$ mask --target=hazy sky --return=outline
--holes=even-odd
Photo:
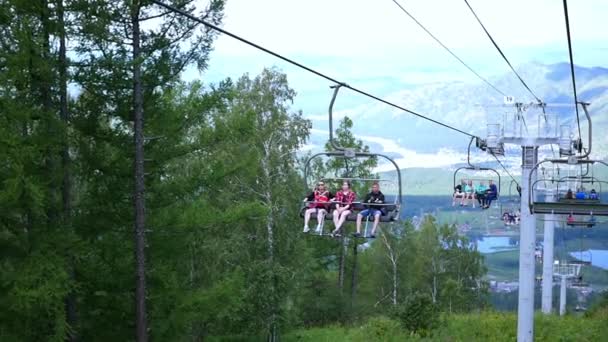
[[[419,82],[450,79],[470,80],[473,76],[434,42],[390,0],[227,0],[223,27],[273,50],[301,61],[346,81],[360,80],[367,83],[395,74],[395,70],[399,70],[399,77],[410,82]],[[469,2],[514,65],[535,61],[546,63],[562,62],[568,59],[562,0],[471,0]],[[500,58],[463,1],[453,0],[400,0],[401,4],[442,41],[476,69],[486,75],[506,72],[509,68]],[[608,23],[608,0],[571,0],[569,11],[576,63],[585,66],[596,66],[605,64],[608,57]],[[238,76],[245,72],[255,73],[266,65],[276,65],[290,74],[290,79],[323,86],[326,82],[313,76],[310,80],[279,61],[228,37],[220,36],[216,43],[211,67],[207,75],[213,79]]]
[[[403,88],[425,84],[455,81],[478,83],[478,79],[439,46],[390,0],[227,0],[223,25],[225,29],[316,69],[349,84],[363,89],[382,97],[390,96]],[[568,61],[566,33],[562,0],[470,0],[469,2],[515,67],[531,62],[552,63]],[[400,0],[399,2],[443,42],[477,71],[487,78],[508,74],[509,69],[482,30],[463,0]],[[215,44],[209,68],[202,76],[190,69],[185,79],[201,78],[206,82],[216,82],[227,77],[237,78],[247,72],[255,76],[265,67],[275,66],[287,73],[290,84],[299,93],[294,106],[313,119],[325,117],[330,94],[329,82],[294,67],[221,34]],[[608,0],[571,0],[569,4],[570,22],[576,64],[584,66],[608,66]],[[371,105],[372,100],[353,94],[345,94],[340,100],[340,108],[355,108]],[[402,156],[415,151],[401,151],[398,139],[381,143],[382,132],[373,132],[367,141],[398,150]],[[428,155],[419,157],[422,164],[432,156]],[[314,128],[322,130],[327,128],[316,122]],[[506,93],[522,89],[505,89]],[[199,0],[202,9],[206,0]],[[502,96],[497,95],[498,102],[502,101]]]

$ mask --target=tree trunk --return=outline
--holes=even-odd
[[[397,267],[398,257],[389,242],[386,234],[382,234],[382,239],[384,243],[387,250],[388,255],[387,256],[391,264],[392,276],[392,301],[393,305],[397,305],[397,292],[398,278]]]
[[[346,240],[344,235],[342,235],[340,239],[341,247],[341,249],[339,259],[338,285],[340,293],[344,292],[343,291],[344,285],[345,261],[347,252],[347,240]]]
[[[42,122],[46,123],[47,134],[52,137],[56,134],[53,123],[53,113],[54,111],[52,97],[52,68],[49,64],[48,68],[38,66],[37,73],[33,79],[39,82],[38,87],[42,109]],[[57,184],[55,180],[56,166],[52,143],[46,146],[45,167],[49,181],[48,204],[46,211],[47,219],[47,223],[49,227],[56,227],[58,218],[57,205]],[[51,26],[48,0],[40,0],[40,19],[42,30],[42,44],[40,52],[40,56],[43,62],[41,63],[50,63],[51,48],[50,45]]]
[[[355,305],[356,296],[357,284],[357,276],[358,278],[357,270],[358,244],[356,239],[354,240],[353,255],[353,261],[351,279],[351,310],[354,309]]]
[[[138,342],[144,342],[148,340],[147,316],[146,307],[146,282],[145,247],[146,243],[145,234],[145,208],[144,151],[144,134],[143,91],[141,75],[140,46],[140,31],[139,22],[140,4],[138,0],[134,0],[131,9],[131,20],[133,31],[132,43],[133,63],[133,104],[135,156],[134,167],[135,188],[134,193],[135,223],[134,229],[135,237],[136,283],[136,338]]]
[[[61,160],[63,174],[62,175],[62,219],[64,227],[71,231],[72,227],[71,216],[71,176],[69,150],[69,117],[67,93],[67,78],[68,66],[66,52],[66,38],[63,0],[58,0],[56,4],[58,25],[59,41],[59,89],[60,119],[63,124],[63,130]],[[70,327],[70,331],[67,341],[74,342],[78,340],[77,328],[76,293],[71,290],[68,294],[65,300],[66,312],[66,321]],[[75,284],[75,268],[72,253],[68,257],[68,273],[70,276],[70,283]]]
[[[271,190],[272,183],[270,159],[272,151],[272,147],[270,141],[272,141],[272,137],[269,137],[268,143],[264,143],[264,155],[261,161],[262,167],[263,177],[265,181],[261,184],[267,183],[266,190],[262,195],[268,209],[268,213],[266,218],[267,240],[267,245],[268,259],[270,267],[274,270],[274,206],[273,202],[274,198],[273,194]],[[272,296],[272,300],[268,325],[268,342],[274,342],[279,340],[278,334],[277,319],[278,304],[276,300],[277,279],[274,275],[270,285]]]

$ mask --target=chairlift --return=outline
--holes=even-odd
[[[402,190],[401,171],[395,161],[391,158],[383,154],[368,152],[358,152],[353,149],[339,146],[333,137],[333,107],[340,88],[344,85],[342,83],[332,87],[334,91],[329,107],[329,142],[333,150],[317,153],[309,157],[305,162],[304,175],[304,180],[307,191],[314,188],[309,182],[310,176],[310,168],[313,160],[323,157],[348,160],[353,159],[368,159],[378,157],[390,162],[394,166],[397,177],[397,181],[382,179],[373,179],[361,177],[354,175],[347,177],[322,177],[321,180],[327,182],[339,182],[346,181],[365,184],[374,183],[387,183],[397,187],[397,191],[392,202],[380,204],[353,202],[353,210],[346,220],[350,222],[355,222],[357,218],[357,213],[366,207],[372,207],[376,206],[382,208],[381,213],[380,222],[394,222],[400,220],[400,211],[402,203]],[[333,207],[337,202],[333,201],[328,203],[328,208],[324,218],[326,221],[331,220],[333,216],[331,214]],[[305,211],[312,202],[306,201],[300,213],[300,217],[304,217]],[[313,214],[312,220],[318,220]],[[319,235],[324,235],[322,229]]]
[[[480,139],[473,137],[469,143],[467,151],[467,166],[460,167],[455,170],[453,176],[453,180],[454,200],[457,198],[464,198],[474,200],[474,198],[469,197],[461,186],[469,183],[474,184],[474,182],[496,182],[497,190],[495,194],[490,194],[490,200],[494,202],[496,207],[498,204],[500,195],[501,183],[501,176],[495,169],[487,167],[482,167],[471,164],[470,159],[472,141]],[[461,177],[460,180],[461,184],[457,183],[459,173],[468,171],[472,173],[489,172],[496,173],[496,178],[474,177]],[[480,142],[478,140],[475,145],[480,146]],[[473,189],[473,194],[475,193],[475,189]]]
[[[583,278],[583,277],[580,273],[578,276],[574,278],[571,284],[571,287],[580,289],[583,288],[587,288],[591,285],[589,283],[584,281]]]
[[[602,192],[602,185],[608,183],[593,176],[565,177],[558,179],[552,179],[551,183],[555,192],[558,198],[556,202],[549,202],[545,201],[544,196],[540,196],[540,192],[547,189],[539,189],[539,183],[548,181],[545,179],[539,179],[533,182],[532,177],[533,172],[531,172],[528,180],[528,184],[530,189],[529,195],[530,211],[534,214],[550,214],[573,215],[602,216],[608,216],[608,203],[601,198]],[[600,164],[608,167],[608,164],[600,160],[578,159],[574,157],[567,160],[561,159],[550,159],[542,161],[536,164],[532,171],[537,170],[539,166],[545,163],[577,165],[582,165],[587,164],[592,167],[596,164]],[[582,184],[591,184],[595,187],[599,188],[599,191],[595,191],[595,197],[588,194],[581,198],[577,198],[568,188],[563,186],[575,181],[575,179]]]

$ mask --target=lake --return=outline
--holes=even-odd
[[[603,269],[608,270],[608,250],[601,250],[592,249],[581,252],[579,251],[569,253],[571,256],[579,260],[584,261],[591,261],[592,265]]]

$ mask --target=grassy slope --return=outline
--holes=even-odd
[[[514,341],[516,337],[516,328],[517,322],[516,315],[511,313],[484,312],[479,314],[451,315],[444,319],[440,327],[434,331],[431,337],[423,338],[411,335],[401,329],[385,324],[379,327],[368,324],[361,327],[339,327],[317,328],[293,331],[284,336],[283,341],[296,341],[300,342],[311,341],[319,342],[326,341],[404,341],[409,340],[442,341]],[[535,319],[535,341],[608,341],[608,330],[605,326],[607,317],[601,316],[594,318],[587,318],[571,316],[560,317],[556,316],[545,316],[538,314]]]

